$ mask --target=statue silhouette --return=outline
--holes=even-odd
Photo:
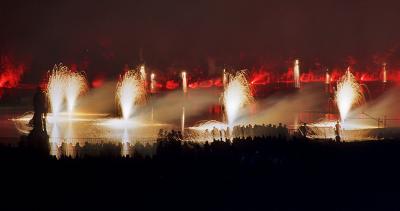
[[[26,139],[22,137],[22,144],[42,154],[47,154],[48,156],[49,150],[49,138],[47,132],[46,126],[47,108],[48,108],[47,103],[47,98],[45,94],[40,87],[37,87],[36,91],[33,98],[33,104],[34,114],[32,118],[29,123],[33,128]]]
[[[34,95],[33,101],[34,113],[33,117],[31,121],[31,125],[33,126],[33,131],[40,133],[46,133],[47,135],[46,125],[47,109],[48,111],[47,104],[47,99],[45,93],[40,89],[42,88],[38,87]]]

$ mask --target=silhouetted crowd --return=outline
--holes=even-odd
[[[161,129],[158,134],[158,138],[153,142],[144,142],[138,141],[134,143],[93,143],[87,142],[83,144],[62,143],[61,145],[52,144],[50,148],[50,155],[62,158],[108,157],[110,158],[123,157],[139,159],[146,159],[161,158],[165,159],[182,157],[195,157],[201,154],[217,154],[222,152],[222,155],[232,154],[234,149],[237,153],[239,149],[254,149],[254,152],[260,148],[263,142],[285,142],[289,141],[289,132],[285,125],[280,124],[277,126],[273,125],[237,126],[233,128],[232,133],[228,130],[219,130],[215,128],[210,132],[206,130],[201,134],[203,139],[184,141],[184,137],[181,131],[173,130],[169,131]],[[302,139],[291,138],[290,140],[300,140]]]

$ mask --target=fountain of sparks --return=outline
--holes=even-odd
[[[134,112],[137,105],[144,101],[146,91],[143,85],[143,78],[141,73],[139,74],[133,71],[127,71],[121,78],[117,85],[116,94],[116,99],[119,106],[124,120],[128,120]]]
[[[225,130],[229,131],[228,128],[232,128],[238,124],[237,119],[240,115],[241,109],[254,102],[254,99],[251,93],[250,87],[245,75],[244,71],[236,72],[236,75],[228,75],[229,79],[230,79],[221,97],[221,100],[224,106],[226,119],[225,122],[221,122],[214,120],[212,120],[200,123],[195,126],[190,128],[198,131],[211,130],[216,127],[219,130]],[[229,138],[232,134],[228,134]]]
[[[296,88],[300,88],[300,72],[299,61],[297,58],[294,63],[294,87]]]
[[[86,91],[88,87],[87,84],[85,76],[83,74],[76,72],[68,72],[70,73],[66,75],[66,79],[65,96],[66,97],[68,113],[71,114],[74,112],[74,107],[75,109],[77,99],[79,95]]]
[[[228,84],[222,96],[222,101],[225,109],[226,119],[227,117],[227,122],[230,127],[233,126],[239,114],[240,110],[247,105],[248,105],[254,101],[254,99],[251,93],[250,87],[248,82],[243,71],[239,71],[241,72],[237,72],[235,76],[229,77],[232,78]]]
[[[351,73],[349,69],[348,69],[345,74],[340,79],[337,84],[337,89],[335,94],[335,98],[339,112],[342,123],[346,118],[350,110],[353,106],[358,104],[362,102],[364,98],[361,89],[360,85],[356,80],[352,73]]]
[[[86,79],[83,74],[75,72],[71,72],[68,67],[61,65],[55,65],[49,77],[47,88],[47,92],[49,99],[53,115],[57,116],[61,111],[63,104],[65,98],[66,100],[68,113],[71,114],[75,111],[74,110],[78,96],[87,90],[87,84]]]
[[[187,75],[185,71],[184,70],[181,74],[182,82],[182,89],[184,94],[188,93],[187,92]]]
[[[61,63],[58,67],[56,64],[50,74],[47,86],[47,92],[49,99],[52,112],[54,115],[58,115],[61,111],[63,102],[64,100],[66,84],[66,79],[69,72],[68,68],[66,66],[62,66],[62,64]]]

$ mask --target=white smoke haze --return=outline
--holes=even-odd
[[[242,110],[238,122],[240,124],[276,124],[280,123],[284,124],[291,125],[297,121],[298,115],[301,112],[308,111],[313,112],[317,112],[326,106],[327,99],[324,95],[323,89],[321,86],[311,85],[307,85],[294,93],[287,94],[279,93],[258,101],[256,103],[253,108],[249,107]]]
[[[396,127],[400,126],[400,111],[399,107],[400,99],[400,87],[394,87],[388,90],[382,95],[370,101],[356,109],[355,109],[350,113],[350,117],[355,117],[362,116],[364,119],[358,121],[368,122],[367,123],[372,125],[377,126],[377,119],[383,120],[386,115],[387,121],[387,127]]]
[[[79,112],[94,113],[105,113],[114,114],[115,112],[116,103],[115,98],[115,92],[116,82],[114,81],[110,81],[105,83],[104,84],[104,85],[99,88],[91,89],[83,96],[77,101],[77,106],[76,110]]]
[[[214,89],[208,90],[189,90],[187,96],[184,96],[181,90],[172,91],[163,96],[150,97],[146,105],[138,109],[138,113],[134,114],[135,117],[142,119],[148,119],[151,114],[151,109],[153,112],[154,120],[158,122],[169,123],[175,122],[180,120],[182,112],[182,108],[185,107],[185,119],[190,120],[191,117],[201,116],[202,114],[207,113],[207,109],[212,105],[219,103],[218,91]]]

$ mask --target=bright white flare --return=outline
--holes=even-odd
[[[335,94],[335,98],[340,115],[341,120],[344,121],[353,105],[354,105],[358,104],[362,102],[364,98],[361,89],[360,85],[350,71],[351,70],[347,70],[345,74],[341,78],[338,82],[337,86],[337,90]]]
[[[224,105],[227,122],[229,126],[234,126],[235,121],[239,115],[240,109],[254,101],[254,99],[251,93],[250,87],[248,82],[243,71],[241,71],[236,73],[236,75],[230,75],[230,80],[222,96],[223,103]]]
[[[297,58],[294,63],[294,84],[295,88],[300,88],[300,72],[299,61]]]
[[[130,70],[125,73],[121,78],[117,85],[116,95],[117,101],[119,105],[124,119],[129,119],[133,113],[135,109],[135,105],[139,104],[144,101],[145,95],[145,88],[143,85],[142,77],[136,72]]]

